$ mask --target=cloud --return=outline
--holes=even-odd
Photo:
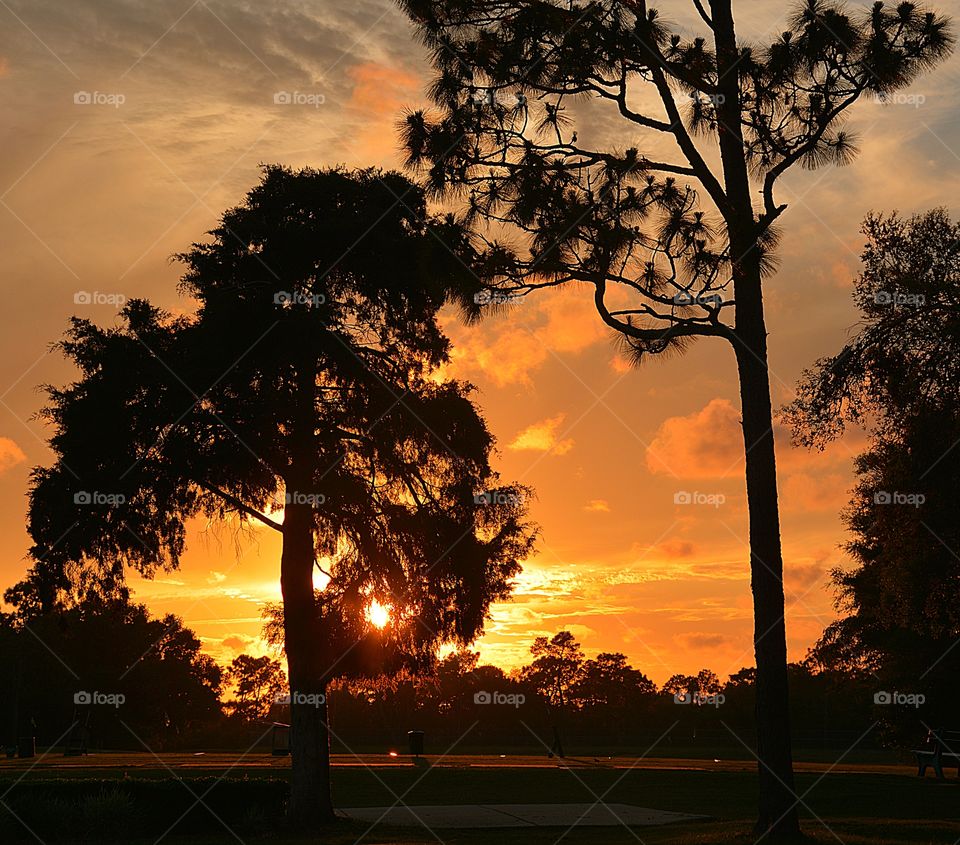
[[[584,506],[584,510],[591,512],[597,512],[610,513],[610,508],[609,503],[605,500],[601,499],[591,500],[587,505]]]
[[[726,646],[731,643],[730,637],[721,634],[715,633],[693,632],[679,635],[674,638],[679,644],[686,648],[695,649],[717,649]]]
[[[207,584],[219,584],[225,581],[227,577],[226,574],[217,571],[211,570],[208,578],[207,579]]]
[[[699,410],[687,415],[667,418],[659,427],[646,451],[646,465],[653,474],[672,474],[679,478],[700,479],[739,478],[744,472],[744,448],[740,411],[726,398],[714,398]],[[857,446],[863,443],[863,435],[851,428],[850,436],[830,444],[820,453],[793,446],[789,430],[775,422],[774,429],[778,468],[783,479],[791,472],[805,471],[811,468],[848,466]],[[829,508],[835,508],[839,489],[843,489],[843,476],[835,474],[817,481],[818,492],[829,492]],[[788,493],[798,500],[812,502],[813,491],[810,480],[798,479]]]
[[[697,551],[693,542],[675,539],[666,541],[659,546],[658,550],[669,559],[679,559],[691,557]]]
[[[26,460],[26,455],[14,441],[5,437],[0,437],[0,474]]]
[[[850,477],[834,473],[819,477],[803,472],[797,472],[786,477],[781,485],[781,498],[784,508],[796,511],[819,512],[837,512],[849,503],[851,482]]]
[[[253,638],[239,635],[233,635],[223,639],[222,642],[223,647],[230,649],[239,653],[246,650],[257,641]]]
[[[560,356],[580,354],[596,344],[609,339],[610,335],[598,316],[591,300],[581,292],[571,287],[536,293],[507,307],[505,313],[492,315],[477,326],[464,326],[456,315],[451,314],[444,322],[444,328],[454,342],[450,362],[446,369],[449,376],[475,378],[478,369],[498,386],[529,383],[532,374]]]
[[[573,447],[575,441],[571,438],[559,440],[558,430],[562,424],[566,415],[561,413],[554,417],[531,425],[522,431],[508,444],[507,448],[517,451],[535,451],[560,455],[567,454]]]
[[[355,83],[346,107],[349,111],[361,117],[361,124],[354,136],[352,156],[363,161],[380,161],[390,158],[398,147],[394,125],[404,106],[419,99],[420,78],[398,67],[372,62],[365,62],[350,69],[347,74]]]
[[[662,423],[647,450],[646,457],[647,466],[652,473],[671,473],[679,477],[692,478],[722,478],[739,473],[743,450],[739,411],[727,399],[715,398],[700,410],[686,416],[671,417]]]

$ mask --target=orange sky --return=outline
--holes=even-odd
[[[398,164],[393,123],[402,106],[422,103],[427,64],[405,21],[387,0],[271,3],[116,0],[8,1],[0,6],[0,97],[4,118],[0,187],[3,354],[0,369],[0,584],[7,586],[23,575],[28,539],[22,527],[29,467],[49,461],[44,427],[31,417],[42,403],[37,384],[64,381],[71,373],[48,349],[74,313],[110,322],[116,309],[109,304],[75,305],[76,292],[148,297],[171,310],[191,308],[174,290],[179,270],[168,259],[197,239],[257,180],[260,161],[300,166]],[[497,606],[481,647],[485,659],[512,666],[523,660],[532,637],[569,628],[589,651],[620,650],[655,680],[709,666],[723,676],[752,662],[745,505],[734,359],[725,345],[701,340],[687,356],[628,369],[582,290],[572,289],[516,303],[507,314],[473,328],[448,320],[456,350],[448,372],[478,384],[480,402],[499,441],[502,476],[536,488],[533,516],[544,530],[539,554],[526,565],[513,602]],[[767,288],[774,401],[785,402],[802,367],[839,347],[857,318],[848,296],[860,246],[859,223],[869,209],[914,212],[942,204],[957,213],[960,114],[957,59],[914,85],[910,104],[863,103],[853,115],[863,153],[849,169],[793,174],[786,182],[782,270]],[[259,604],[278,595],[278,543],[270,531],[197,524],[181,571],[135,587],[155,611],[180,613],[219,660],[259,649]],[[790,658],[800,659],[834,613],[825,573],[842,562],[839,511],[846,499],[852,457],[864,441],[854,434],[822,455],[798,452],[779,431]],[[741,36],[758,39],[786,28],[781,0],[740,0]],[[640,140],[614,116],[590,112],[580,137],[623,147]],[[723,504],[674,504],[676,493],[723,496]],[[660,4],[682,24],[687,3]],[[300,95],[292,105],[274,103],[278,91]],[[937,3],[938,8],[960,16],[960,0]]]

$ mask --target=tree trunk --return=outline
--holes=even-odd
[[[281,561],[281,585],[284,608],[284,631],[291,699],[291,720],[290,743],[292,763],[290,803],[287,818],[297,829],[314,830],[335,820],[330,779],[329,729],[327,722],[326,683],[323,670],[313,583],[314,553],[313,514],[309,504],[290,504],[286,505],[283,526],[283,547]]]
[[[717,56],[718,90],[717,99],[718,135],[728,207],[723,210],[729,236],[736,316],[733,341],[738,365],[743,423],[755,631],[757,749],[759,773],[759,806],[757,833],[773,838],[787,838],[800,834],[794,786],[790,732],[783,571],[772,416],[757,223],[754,212],[741,123],[743,105],[740,98],[739,67],[742,59],[735,31],[731,0],[710,0]]]
[[[757,668],[755,690],[760,792],[757,832],[780,838],[799,833],[793,775],[790,731],[783,573],[771,404],[766,354],[765,331],[761,312],[756,329],[738,332],[740,342],[737,351],[746,457],[746,475],[751,563],[751,583],[754,601],[754,637]]]

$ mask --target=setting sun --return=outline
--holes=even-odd
[[[390,620],[390,616],[391,606],[381,604],[377,601],[373,600],[368,607],[366,615],[369,621],[378,628],[382,628],[386,626]]]

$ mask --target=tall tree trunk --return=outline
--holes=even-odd
[[[755,689],[760,792],[757,832],[778,836],[790,836],[799,832],[793,774],[790,730],[783,572],[771,403],[766,352],[766,338],[762,312],[753,316],[738,330],[739,342],[737,353],[743,421],[751,562],[751,583],[754,601],[754,638],[757,669]],[[738,302],[738,328],[741,323]]]
[[[295,828],[314,830],[335,820],[331,789],[328,714],[326,688],[313,585],[314,551],[313,514],[309,504],[291,504],[286,505],[283,526],[283,547],[281,559],[281,585],[284,608],[284,630],[291,698],[291,722],[290,743],[292,763],[291,790],[288,819]]]
[[[739,375],[745,454],[751,564],[751,583],[754,601],[754,636],[757,670],[755,690],[759,781],[759,809],[756,833],[775,838],[791,837],[800,833],[794,788],[790,731],[783,570],[766,334],[757,230],[741,125],[742,109],[739,80],[740,51],[736,36],[731,0],[711,0],[718,70],[718,135],[728,206],[724,213],[729,236],[736,308],[735,347]]]

